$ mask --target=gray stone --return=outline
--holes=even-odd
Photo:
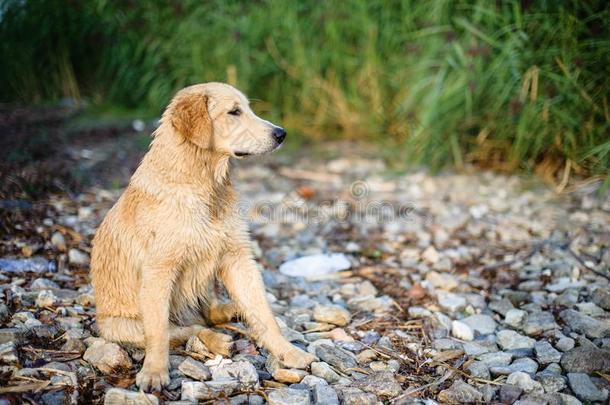
[[[524,372],[530,374],[534,374],[538,369],[538,364],[533,360],[526,357],[517,359],[507,366],[500,366],[490,367],[490,371],[493,376],[506,375],[511,374],[515,372]]]
[[[453,337],[465,341],[472,341],[474,338],[474,331],[466,324],[460,321],[454,320],[452,323],[451,333]]]
[[[491,316],[482,314],[478,314],[476,315],[472,315],[461,320],[461,321],[467,325],[473,330],[478,333],[484,335],[494,333],[497,327],[497,323]]]
[[[116,370],[123,369],[127,369],[131,368],[132,364],[131,360],[127,353],[116,343],[108,342],[97,340],[85,351],[83,358],[103,373],[109,374]]]
[[[16,347],[14,342],[9,342],[0,344],[0,362],[8,364],[13,364],[18,363],[19,359],[18,358]]]
[[[594,318],[571,309],[568,309],[561,312],[560,315],[562,319],[573,331],[584,334],[590,338],[602,338],[610,336],[610,323],[607,321],[600,321]]]
[[[523,389],[515,385],[509,384],[505,384],[501,386],[500,391],[499,398],[500,396],[500,402],[504,404],[512,404],[516,402],[523,392]]]
[[[211,373],[209,367],[205,366],[204,364],[189,357],[187,357],[177,368],[185,375],[199,381],[209,380],[211,377]]]
[[[290,388],[281,388],[276,390],[271,391],[268,395],[268,401],[269,405],[306,405],[310,404],[310,399],[309,392],[302,390]]]
[[[533,339],[522,335],[512,330],[503,330],[497,333],[498,345],[504,350],[518,349],[521,348],[532,349],[536,341]]]
[[[555,347],[558,349],[563,352],[566,352],[574,348],[575,344],[575,340],[571,338],[567,337],[562,337],[556,342]]]
[[[577,303],[579,298],[579,294],[578,290],[574,289],[568,289],[559,295],[555,300],[555,304],[561,306],[570,307]]]
[[[605,310],[610,311],[610,291],[608,288],[598,287],[593,291],[592,296],[592,301],[597,305]]]
[[[349,369],[357,367],[357,362],[355,356],[351,355],[351,354],[336,347],[326,345],[322,345],[316,348],[316,354],[320,359],[329,364],[337,368],[343,372],[348,372]]]
[[[88,264],[90,259],[88,254],[74,248],[71,248],[68,253],[68,257],[69,263],[77,265],[84,265]]]
[[[341,378],[330,366],[328,363],[322,362],[312,362],[311,365],[311,371],[313,375],[321,378],[331,384],[339,382]]]
[[[491,377],[490,374],[489,367],[484,363],[480,361],[474,361],[466,368],[472,378],[478,378],[487,380]]]
[[[510,309],[505,316],[505,323],[510,326],[514,328],[519,328],[524,322],[527,316],[527,312],[519,309]]]
[[[439,304],[441,307],[451,312],[455,312],[461,310],[466,306],[467,302],[465,298],[456,294],[439,291],[437,295]]]
[[[222,363],[218,365],[210,367],[212,380],[235,379],[243,386],[248,387],[253,387],[257,386],[259,377],[255,367],[250,362],[244,361],[236,361],[231,363]]]
[[[596,371],[605,372],[603,373],[610,372],[610,350],[600,349],[590,346],[579,346],[564,353],[561,359],[561,365],[566,372],[581,373],[592,373]]]
[[[505,298],[500,300],[492,301],[489,304],[489,308],[495,312],[496,312],[502,315],[502,316],[506,316],[507,312],[512,309],[514,309],[514,306],[511,301]]]
[[[34,291],[51,290],[56,289],[60,289],[60,286],[54,281],[49,279],[43,278],[37,278],[32,282],[30,286],[30,290]]]
[[[338,396],[336,392],[331,386],[318,384],[313,387],[313,400],[316,405],[339,405],[339,401]]]
[[[328,382],[322,378],[312,375],[307,375],[301,380],[301,384],[304,384],[310,387],[313,387],[317,385],[328,385]]]
[[[373,373],[363,379],[356,381],[355,385],[364,391],[373,393],[379,397],[388,398],[392,398],[400,394],[402,390],[400,384],[395,379],[393,373],[383,371],[385,372],[379,372]]]
[[[226,395],[232,394],[239,386],[239,381],[232,379],[226,379],[222,380],[205,382],[193,381],[183,381],[181,388],[181,400],[194,401],[207,400],[217,398],[219,394],[223,393]]]
[[[439,392],[438,397],[439,400],[444,403],[472,403],[481,402],[483,399],[483,394],[473,387],[457,378],[449,388]]]
[[[550,367],[546,367],[548,368],[536,374],[536,380],[541,383],[546,393],[551,393],[558,392],[562,390],[566,387],[566,378],[559,373],[555,370]],[[559,367],[559,371],[561,370]]]
[[[568,373],[568,382],[576,397],[583,401],[606,401],[608,397],[608,391],[605,389],[600,389],[593,383],[588,375],[584,373]]]
[[[111,388],[105,393],[104,400],[104,405],[159,405],[159,399],[155,396],[151,394],[146,394],[143,392],[136,392],[118,388]]]
[[[525,333],[530,336],[535,336],[539,335],[548,330],[551,330],[557,328],[557,325],[553,316],[552,313],[548,312],[537,311],[529,314],[522,328]]]
[[[507,377],[506,383],[509,384],[514,385],[522,389],[524,392],[529,393],[540,394],[544,393],[544,389],[540,383],[532,379],[528,373],[520,372],[514,372]]]
[[[366,393],[358,388],[352,387],[342,387],[339,393],[339,397],[342,404],[347,405],[375,405],[378,401],[376,395],[371,393]]]
[[[508,366],[513,358],[512,354],[504,352],[495,352],[493,353],[489,353],[478,356],[477,355],[477,359],[484,363],[489,367],[500,366]]]
[[[338,305],[316,305],[313,312],[313,317],[316,321],[321,322],[333,324],[339,326],[346,326],[351,320],[351,316],[349,312],[344,308]]]
[[[547,341],[537,341],[534,346],[534,352],[536,356],[536,360],[543,365],[559,362],[562,356],[562,353],[558,351]]]

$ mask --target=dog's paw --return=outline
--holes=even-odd
[[[215,332],[209,329],[205,329],[198,334],[199,339],[204,343],[208,350],[214,354],[221,355],[229,358],[233,344],[232,337],[228,335],[221,333]]]
[[[281,354],[277,355],[277,357],[283,365],[288,368],[295,368],[302,369],[306,368],[316,359],[315,356],[291,345],[291,348]]]
[[[152,368],[144,365],[140,372],[136,376],[136,384],[144,391],[156,391],[160,392],[163,387],[169,384],[170,380],[168,370],[166,367],[161,369]]]

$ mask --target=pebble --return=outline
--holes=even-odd
[[[40,291],[36,299],[35,303],[37,307],[42,308],[48,307],[52,307],[57,300],[52,290],[43,290],[41,291]]]
[[[514,404],[519,398],[523,392],[523,389],[515,385],[509,384],[505,384],[501,386],[500,391],[499,397],[501,403],[506,404]]]
[[[562,337],[556,342],[555,347],[558,349],[563,352],[566,352],[574,348],[575,344],[575,340],[571,338],[567,337]]]
[[[560,362],[562,367],[566,372],[581,373],[592,373],[597,371],[604,372],[610,372],[610,350],[602,349],[591,346],[579,346],[564,353]]]
[[[282,388],[275,390],[271,391],[268,395],[268,401],[269,405],[306,405],[310,404],[310,399],[308,391],[290,388]]]
[[[223,379],[225,380],[203,382],[197,381],[183,381],[181,387],[181,400],[196,402],[214,399],[222,393],[225,395],[230,395],[238,388],[239,382],[232,379]]]
[[[524,392],[529,393],[540,394],[544,393],[544,389],[540,383],[532,379],[532,377],[527,373],[518,371],[513,373],[509,375],[506,381],[508,385],[509,384],[514,385],[522,389]]]
[[[544,365],[552,363],[558,363],[561,359],[562,353],[558,351],[547,341],[539,341],[534,344],[534,352],[536,356],[536,360],[541,364]]]
[[[322,362],[312,362],[311,365],[311,373],[315,376],[319,377],[331,384],[339,382],[341,380],[341,376],[340,376],[332,369],[328,363]]]
[[[18,362],[18,357],[14,341],[0,344],[0,362],[10,364]]]
[[[467,368],[471,377],[489,380],[491,376],[489,368],[484,362],[478,361],[473,361]]]
[[[610,311],[610,289],[601,287],[597,287],[592,294],[592,299],[594,303],[605,310]]]
[[[459,379],[457,378],[449,388],[442,391],[438,394],[438,399],[444,403],[477,403],[483,401],[483,394],[475,388]]]
[[[63,234],[59,232],[54,232],[51,238],[51,244],[61,251],[65,251],[66,249],[66,242],[65,238]]]
[[[505,352],[495,352],[491,353],[487,353],[476,357],[479,360],[485,364],[489,367],[500,366],[508,366],[511,362],[513,355],[509,353]]]
[[[314,404],[319,405],[339,405],[339,401],[337,393],[333,388],[327,385],[318,384],[313,387],[313,396]]]
[[[585,401],[606,401],[608,397],[608,391],[605,389],[601,389],[596,386],[588,375],[584,373],[568,373],[567,378],[570,387],[578,399]]]
[[[188,357],[177,367],[181,372],[188,377],[201,381],[208,380],[211,378],[211,373],[209,367],[205,366],[204,364],[189,357]]]
[[[590,338],[602,338],[610,336],[610,321],[600,321],[592,317],[571,309],[568,309],[561,312],[560,315],[562,319],[573,331],[584,334]]]
[[[105,393],[104,400],[104,405],[159,405],[159,400],[156,396],[142,392],[136,392],[118,388],[111,388]]]
[[[349,269],[351,264],[347,257],[341,253],[336,253],[332,254],[319,254],[307,256],[285,262],[279,267],[279,271],[283,274],[294,277],[316,278],[340,271]]]
[[[355,357],[347,352],[335,347],[327,345],[322,345],[317,347],[315,352],[318,357],[323,361],[337,368],[343,372],[347,372],[349,369],[357,367],[357,362]]]
[[[490,367],[490,371],[493,376],[505,375],[509,375],[515,372],[524,372],[530,374],[534,374],[538,369],[538,363],[530,358],[525,357],[514,360],[510,365],[506,366],[498,366]]]
[[[544,370],[536,374],[536,380],[541,383],[546,393],[551,393],[558,392],[562,390],[567,386],[565,377],[561,375],[561,369],[558,365],[558,370],[553,368],[549,366]]]
[[[402,391],[400,384],[396,381],[392,372],[383,371],[385,372],[379,372],[373,373],[360,380],[356,381],[356,386],[366,392],[370,392],[380,397],[388,399],[398,396]]]
[[[333,324],[339,326],[346,326],[351,320],[351,316],[349,311],[342,307],[338,305],[316,305],[313,312],[313,317],[316,321],[321,322]]]
[[[512,330],[503,330],[497,333],[498,345],[504,350],[521,349],[519,348],[532,349],[536,341],[533,339],[522,335]]]
[[[506,317],[507,314],[509,310],[515,309],[513,304],[512,303],[509,299],[503,298],[505,299],[491,301],[489,304],[489,308],[493,311],[498,313],[501,315]]]
[[[522,328],[525,333],[530,336],[537,336],[548,330],[556,329],[558,327],[553,316],[550,312],[536,311],[537,312],[530,313],[527,317],[527,319]]]
[[[453,337],[466,341],[472,341],[474,338],[474,333],[472,329],[465,323],[460,321],[454,320],[452,324],[451,332]]]
[[[451,291],[457,288],[459,284],[455,276],[445,273],[439,273],[435,271],[431,271],[426,274],[426,281],[427,281],[436,288],[446,291]]]
[[[461,320],[464,324],[468,325],[471,329],[475,331],[482,335],[490,334],[494,333],[497,327],[497,323],[491,316],[487,315],[479,314],[475,314],[477,315],[472,315]]]
[[[439,305],[450,312],[454,312],[458,311],[462,309],[466,306],[467,302],[465,298],[456,294],[440,291],[437,293]]]
[[[525,320],[527,316],[527,312],[517,309],[511,309],[506,312],[504,321],[507,325],[514,328],[518,328],[522,325]]]
[[[90,260],[89,255],[77,249],[73,248],[71,248],[68,253],[68,257],[69,263],[77,265],[84,265],[88,264]]]
[[[210,366],[212,380],[221,381],[219,380],[232,379],[237,380],[242,386],[250,388],[258,385],[259,376],[254,365],[247,361],[236,361],[231,363],[225,362],[220,362],[220,364]]]
[[[131,368],[132,364],[131,360],[127,353],[117,344],[112,342],[106,342],[102,341],[98,341],[88,347],[83,356],[84,360],[90,363],[104,374],[109,374],[120,369],[127,369]]]
[[[343,387],[339,394],[339,399],[343,405],[376,405],[378,402],[376,395],[371,393],[367,393],[357,388],[353,387]]]

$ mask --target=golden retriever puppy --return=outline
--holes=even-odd
[[[227,322],[237,314],[244,320],[259,343],[288,367],[305,368],[314,360],[313,356],[291,345],[282,335],[267,301],[261,276],[253,259],[246,222],[237,214],[236,197],[228,173],[230,158],[264,154],[277,148],[285,138],[285,130],[258,117],[253,113],[245,96],[231,86],[220,83],[206,83],[188,87],[178,92],[165,110],[151,146],[121,197],[108,213],[98,230],[93,242],[91,271],[97,306],[97,322],[101,335],[108,340],[144,346],[146,354],[143,366],[135,381],[143,390],[159,389],[169,382],[168,361],[170,345],[184,343],[191,335],[197,335],[212,352],[228,356],[231,345],[231,337],[208,329],[204,325]],[[231,299],[231,303],[221,304],[213,297],[213,285],[217,279],[223,283]]]

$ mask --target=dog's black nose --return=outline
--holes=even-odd
[[[273,129],[272,134],[274,138],[277,142],[279,144],[281,144],[284,140],[286,136],[286,132],[283,128],[277,127]]]

